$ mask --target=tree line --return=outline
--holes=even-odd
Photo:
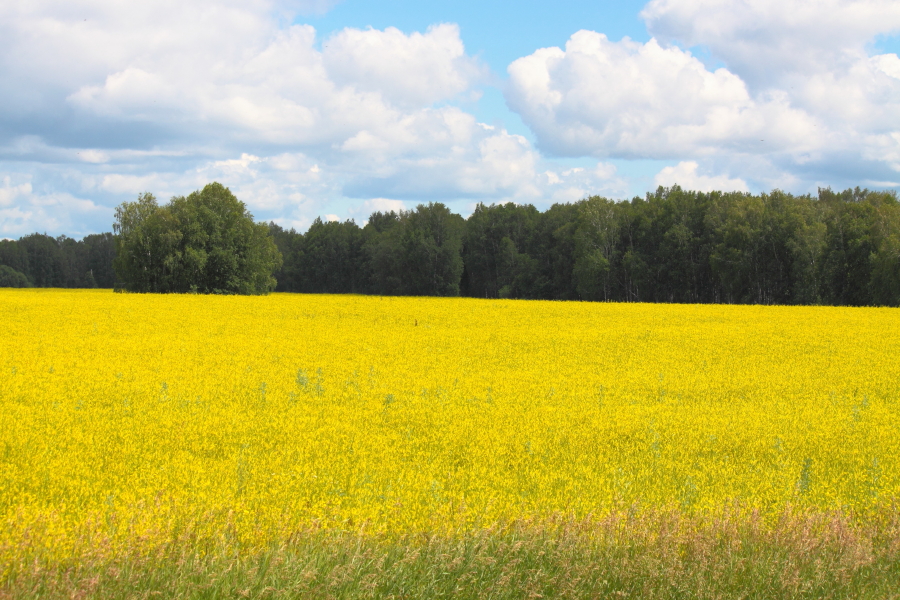
[[[115,257],[115,237],[111,232],[85,236],[81,241],[64,236],[54,237],[44,234],[35,233],[16,240],[0,240],[0,287],[113,288],[117,279],[112,265]]]
[[[675,186],[619,203],[597,195],[573,204],[557,204],[542,212],[529,205],[478,205],[467,220],[438,204],[421,205],[410,211],[374,213],[362,229],[352,221],[327,222],[317,219],[305,234],[270,224],[271,232],[285,260],[277,274],[277,291],[415,295],[459,295],[475,297],[642,302],[870,305],[900,305],[900,206],[896,193],[854,189],[838,192],[823,188],[816,196],[796,196],[779,191],[762,194],[687,191]]]
[[[838,192],[821,188],[817,195],[794,196],[777,190],[762,194],[687,191],[675,186],[620,202],[596,196],[571,204],[555,204],[543,212],[528,204],[479,205],[466,220],[439,203],[422,204],[409,211],[374,212],[362,228],[353,221],[331,222],[316,219],[305,234],[270,223],[267,230],[283,261],[271,263],[278,292],[341,293],[642,302],[867,305],[900,305],[900,203],[895,192],[878,192],[857,188]],[[67,279],[36,279],[32,265],[45,264],[24,250],[31,262],[12,264],[6,258],[9,246],[35,247],[32,237],[50,240],[66,257],[82,242],[34,235],[15,242],[0,242],[0,263],[20,271],[34,284],[76,288],[92,268],[97,286],[99,268],[67,259],[77,275]],[[112,260],[107,253],[107,269],[101,277],[108,277]]]

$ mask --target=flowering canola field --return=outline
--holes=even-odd
[[[315,529],[343,529],[390,536],[422,532],[452,535],[518,519],[600,515],[618,506],[636,510],[668,507],[696,515],[735,505],[772,515],[788,509],[868,512],[900,498],[900,316],[897,309],[609,304],[299,295],[256,297],[121,295],[106,291],[2,290],[0,305],[0,565],[32,559],[66,560],[98,552],[148,552],[172,542],[203,548],[263,548]]]

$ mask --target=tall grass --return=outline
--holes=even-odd
[[[424,534],[387,539],[360,533],[308,530],[279,546],[242,555],[229,546],[203,555],[178,542],[150,556],[97,557],[65,566],[59,563],[23,565],[0,589],[2,598],[354,598],[794,598],[900,598],[900,518],[893,508],[860,520],[841,513],[786,513],[770,524],[756,512],[727,512],[712,518],[689,517],[677,509],[664,511],[618,511],[600,519],[552,518],[538,522],[518,521],[459,536],[445,537]]]

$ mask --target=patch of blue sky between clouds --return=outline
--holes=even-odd
[[[900,56],[900,33],[893,35],[883,35],[877,36],[871,44],[872,48],[871,54],[883,54],[892,53]]]
[[[580,1],[557,3],[536,0],[483,2],[473,0],[420,2],[412,0],[393,0],[382,2],[346,0],[326,13],[315,17],[301,16],[295,22],[315,26],[320,47],[332,35],[347,27],[362,29],[395,27],[407,34],[426,31],[430,26],[441,23],[457,23],[467,53],[488,65],[495,79],[493,84],[479,86],[480,98],[474,101],[454,101],[464,110],[471,113],[481,122],[523,137],[534,147],[538,144],[534,133],[523,121],[519,114],[509,109],[502,89],[507,77],[507,68],[513,61],[546,47],[564,47],[573,33],[585,29],[601,32],[614,42],[626,37],[644,43],[651,38],[638,14],[645,4],[643,0],[609,1]],[[671,162],[649,160],[617,161],[618,172],[635,179],[629,196],[643,193],[642,186],[652,182],[653,175]],[[551,166],[562,168],[594,168],[599,160],[591,156],[552,162]]]
[[[436,0],[425,2],[410,0],[367,1],[361,0],[346,0],[323,15],[315,17],[301,16],[295,22],[313,25],[319,34],[320,43],[334,33],[347,27],[384,29],[392,26],[406,33],[423,32],[430,26],[441,23],[454,23],[458,25],[468,54],[476,56],[490,66],[496,74],[505,77],[507,66],[513,61],[542,47],[563,46],[571,35],[582,28],[602,32],[615,41],[625,36],[640,41],[648,41],[649,35],[638,15],[645,1],[598,1],[548,2],[541,0],[503,0],[491,2],[468,0]]]

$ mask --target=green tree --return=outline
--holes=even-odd
[[[611,300],[613,291],[612,266],[617,260],[620,222],[616,203],[595,195],[580,203],[579,208],[579,223],[576,233],[576,259],[573,273],[580,298],[587,300]]]
[[[28,255],[23,245],[14,240],[5,240],[0,240],[0,263],[24,274],[29,273]]]
[[[85,281],[93,281],[99,288],[113,288],[115,283],[115,273],[113,267],[115,256],[115,236],[109,232],[99,234],[86,235],[80,242],[83,260],[80,269]]]
[[[22,270],[37,287],[55,287],[59,288],[66,287],[66,273],[63,256],[58,239],[45,234],[35,233],[18,239],[18,244],[26,257],[27,270]]]
[[[78,241],[63,235],[56,238],[43,234],[32,234],[16,240],[0,240],[0,263],[20,272],[39,287],[100,287],[113,288],[115,278],[112,265],[115,254],[115,240],[112,233],[87,235],[83,240]]]
[[[772,193],[756,196],[738,193],[723,195],[715,201],[707,215],[707,221],[715,244],[709,258],[714,272],[719,278],[726,302],[765,304],[787,304],[793,302],[792,278],[797,277],[793,262],[805,254],[817,252],[814,240],[801,243],[803,235],[798,236],[797,231],[805,228],[803,220],[795,210],[798,201],[791,196],[775,189]]]
[[[300,268],[304,252],[304,236],[293,228],[286,230],[273,222],[269,223],[270,234],[283,258],[282,266],[273,274],[277,281],[276,292],[302,292],[302,274]]]
[[[220,183],[212,183],[187,196],[175,197],[165,206],[159,206],[152,194],[141,194],[136,202],[125,202],[117,208],[114,229],[118,236],[114,266],[117,275],[128,291],[145,292],[183,292],[241,294],[263,294],[272,291],[277,285],[272,273],[281,266],[282,258],[265,224],[256,224],[244,204]]]
[[[793,260],[792,275],[793,301],[797,304],[820,304],[822,299],[822,266],[826,245],[827,228],[822,219],[819,208],[811,198],[807,196],[798,199],[794,208],[797,225],[787,243],[787,247]]]
[[[364,247],[367,254],[373,291],[380,294],[454,296],[459,295],[463,264],[461,253],[462,247],[462,237],[465,221],[441,203],[419,204],[414,210],[397,213],[379,213],[373,214],[368,225],[368,238]]]
[[[876,249],[870,254],[871,272],[871,288],[873,303],[878,305],[895,306],[900,305],[900,205],[895,194],[887,193],[872,193],[869,198],[875,205],[875,217],[873,228]]]
[[[301,291],[315,293],[361,293],[364,287],[364,276],[361,267],[363,238],[362,231],[352,219],[344,222],[330,221],[324,222],[317,217],[304,236],[304,253],[300,261],[302,280]]]
[[[877,253],[877,241],[874,237],[873,227],[876,220],[876,207],[869,197],[870,191],[856,187],[837,194],[828,188],[819,190],[819,201],[823,209],[826,228],[826,246],[823,258],[823,299],[827,304],[863,306],[872,304],[872,255]]]
[[[460,284],[463,267],[463,261],[461,255],[464,220],[441,203],[430,203],[426,205],[419,204],[415,210],[406,213],[402,240],[405,292],[412,295],[458,296],[460,292]]]
[[[366,225],[363,230],[364,238],[365,269],[368,276],[368,287],[374,294],[389,295],[398,295],[403,294],[403,279],[401,271],[401,252],[399,240],[400,234],[403,227],[401,221],[404,211],[399,214],[394,211],[384,212],[377,211],[370,216]]]
[[[522,255],[526,255],[530,259],[526,261],[520,256],[516,263],[519,267],[516,278],[517,298],[569,300],[578,298],[573,274],[575,265],[576,231],[579,208],[576,204],[553,204],[547,211],[537,214],[534,235],[530,242],[519,249]]]
[[[465,268],[461,293],[472,296],[489,298],[506,297],[525,297],[534,278],[535,262],[528,252],[535,243],[535,229],[539,213],[534,206],[510,203],[486,206],[479,203],[465,225],[462,254]]]
[[[32,287],[32,284],[24,274],[5,265],[0,265],[0,287],[6,287],[19,288]]]

